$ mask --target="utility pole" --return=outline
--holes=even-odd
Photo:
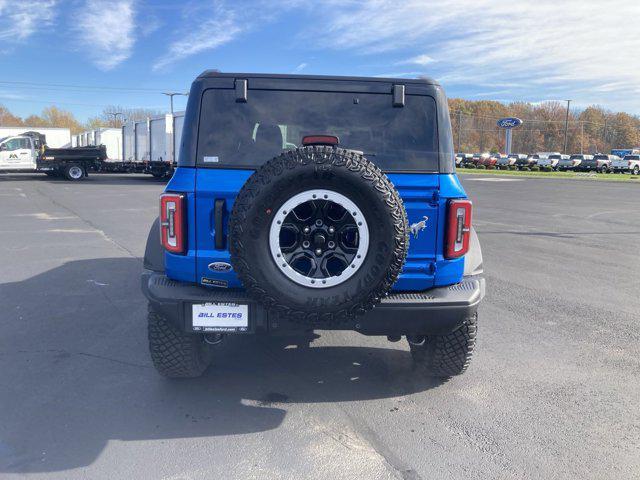
[[[603,151],[606,151],[607,135],[607,119],[606,116],[604,121],[603,140]]]
[[[564,149],[563,153],[566,154],[567,152],[568,132],[568,128],[569,112],[571,100],[565,100],[567,101],[567,105],[565,121],[564,143]]]
[[[459,153],[461,152],[460,147],[460,133],[462,129],[462,113],[459,109],[458,112],[458,149],[455,151]]]
[[[584,128],[584,122],[581,121],[580,124],[581,128],[580,141],[581,154],[583,154],[583,146]]]
[[[457,136],[457,142],[458,146],[457,151],[459,154],[461,151],[461,130],[462,112],[458,110],[458,115]]]
[[[173,97],[177,95],[188,96],[188,93],[176,92],[163,92],[163,95],[169,96],[170,100],[170,111],[172,116],[173,116],[174,110],[173,101]]]

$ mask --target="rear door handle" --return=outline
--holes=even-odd
[[[224,250],[226,246],[226,240],[223,229],[224,216],[226,201],[223,199],[216,199],[214,205],[214,238],[215,248],[219,250]]]

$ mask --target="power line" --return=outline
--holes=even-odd
[[[98,107],[103,108],[115,106],[112,104],[92,104],[84,103],[68,102],[64,102],[49,100],[34,100],[24,99],[4,98],[0,95],[0,102],[13,102],[36,103],[52,105],[71,105],[75,106]],[[160,109],[165,108],[161,106],[149,106],[147,107],[142,107],[140,108]]]
[[[77,95],[85,95],[88,93],[103,93],[112,92],[115,94],[125,94],[148,95],[156,95],[162,92],[158,91],[147,91],[109,90],[87,89],[72,89],[63,87],[27,86],[23,87],[12,85],[5,85],[0,81],[0,87],[4,87],[13,91],[21,92],[28,91],[48,92],[65,93]]]
[[[76,85],[72,84],[50,83],[19,81],[0,80],[0,84],[5,85],[19,85],[37,87],[47,87],[64,88],[77,89],[100,90],[122,91],[141,92],[147,92],[160,93],[171,89],[159,88],[125,87],[106,86]]]
[[[450,113],[457,113],[466,117],[487,119],[492,120],[497,120],[504,117],[500,116],[494,116],[482,115],[464,112],[459,110],[450,110]],[[555,123],[564,124],[566,120],[556,120],[532,119],[522,118],[523,122],[532,123]],[[581,123],[599,126],[606,126],[606,121],[603,123],[594,122],[583,120],[569,120],[569,123]]]

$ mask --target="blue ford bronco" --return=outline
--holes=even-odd
[[[149,302],[148,335],[151,356],[156,369],[166,377],[197,377],[211,364],[217,345],[230,335],[255,334],[307,335],[317,330],[353,330],[365,335],[382,335],[395,342],[405,336],[417,368],[435,377],[449,377],[466,371],[476,341],[477,309],[485,291],[480,245],[471,224],[472,206],[456,175],[450,119],[444,90],[432,80],[222,73],[207,70],[192,83],[187,106],[177,168],[160,199],[160,214],[148,236],[141,287]]]

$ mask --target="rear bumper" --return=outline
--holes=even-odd
[[[142,291],[154,308],[183,331],[192,331],[191,314],[193,304],[212,302],[240,303],[249,305],[249,333],[260,331],[285,334],[297,331],[322,330],[354,330],[366,335],[429,335],[450,333],[462,325],[466,317],[474,314],[485,293],[485,279],[479,276],[465,277],[462,282],[445,287],[435,288],[422,292],[391,293],[376,307],[362,316],[339,324],[301,324],[278,316],[252,300],[245,291],[228,289],[212,289],[175,281],[158,272],[144,271],[141,280]]]

